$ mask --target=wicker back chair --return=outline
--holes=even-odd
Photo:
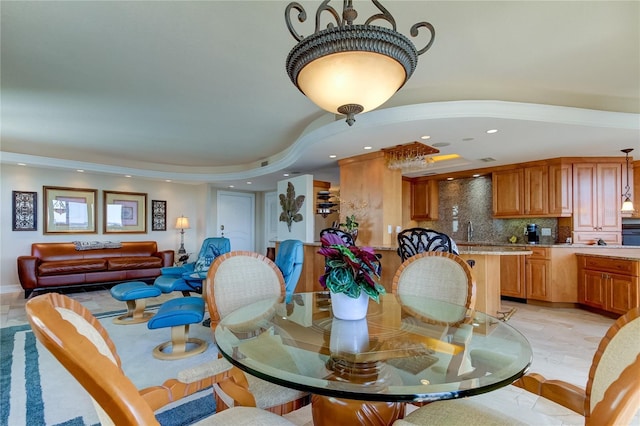
[[[56,293],[48,293],[29,300],[26,305],[27,317],[36,337],[74,377],[92,397],[101,424],[130,426],[145,425],[159,425],[153,411],[158,409],[187,395],[211,385],[212,381],[188,385],[173,379],[168,380],[161,386],[150,387],[139,391],[122,370],[120,359],[108,334],[97,319],[77,301]],[[256,408],[239,407],[221,414],[216,414],[198,423],[205,425],[219,425],[238,424],[239,419],[250,419],[250,424],[291,425],[288,421],[278,416]]]
[[[423,228],[411,228],[405,229],[398,233],[397,237],[398,243],[398,254],[403,262],[410,257],[419,253],[432,251],[459,254],[456,244],[448,235],[431,229]]]
[[[454,254],[442,252],[421,252],[404,261],[397,270],[392,283],[392,292],[398,295],[405,309],[418,309],[424,313],[418,315],[432,322],[456,326],[468,321],[475,304],[475,280],[468,264],[461,258]],[[433,300],[433,307],[414,306],[411,296],[420,296],[427,297]],[[449,305],[437,308],[438,301],[444,302],[458,306],[458,310],[452,309]]]
[[[423,425],[445,423],[449,425],[488,424],[574,424],[574,418],[582,415],[586,426],[630,424],[635,415],[640,411],[640,331],[640,308],[636,307],[619,318],[609,329],[594,354],[585,389],[560,380],[548,380],[536,373],[528,374],[513,384],[539,396],[530,399],[527,395],[518,395],[516,404],[512,389],[504,388],[482,395],[462,400],[434,402],[409,414],[405,419],[396,421],[393,426]]]
[[[209,269],[203,291],[211,319],[212,331],[222,319],[234,311],[252,303],[270,299],[284,301],[285,287],[283,276],[276,264],[264,255],[247,251],[234,251],[218,256]],[[213,385],[217,411],[221,411],[238,404],[251,405],[281,415],[291,412],[310,403],[310,394],[276,385],[240,371],[237,367],[233,367],[227,360],[219,358],[183,372],[178,377],[187,383],[200,381],[207,377],[218,377],[221,373],[230,378],[234,385],[232,392],[230,384],[226,383],[226,388]]]

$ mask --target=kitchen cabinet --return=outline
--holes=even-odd
[[[574,243],[592,243],[601,238],[608,243],[621,244],[621,238],[621,171],[622,167],[621,163],[574,163],[573,168],[573,239]]]
[[[549,215],[557,217],[568,217],[572,215],[573,211],[572,176],[572,164],[550,164],[548,170],[549,184],[548,188],[549,192],[549,206],[548,211]]]
[[[524,206],[523,211],[524,215],[540,216],[548,214],[548,199],[549,195],[548,186],[548,166],[535,166],[533,167],[525,167],[523,171],[524,181],[524,192],[523,196]]]
[[[595,256],[578,254],[578,302],[585,305],[617,314],[624,314],[630,309],[640,305],[639,291],[640,281],[640,261],[628,258],[619,258],[604,256]]]
[[[526,298],[531,299],[545,301],[552,301],[551,276],[551,262],[549,248],[539,247],[532,247],[531,250],[533,253],[527,257],[525,264]]]
[[[492,193],[493,215],[496,217],[517,217],[523,215],[524,207],[523,195],[524,191],[524,172],[522,168],[515,169],[496,171],[492,173]]]
[[[501,296],[511,297],[521,299],[526,299],[525,268],[525,256],[517,256],[500,256],[500,282]]]
[[[571,216],[573,207],[572,200],[572,164],[554,163],[539,164],[512,169],[492,172],[493,213],[494,217],[566,217]]]
[[[419,179],[412,182],[411,187],[411,220],[438,220],[438,181],[433,179],[423,180]]]

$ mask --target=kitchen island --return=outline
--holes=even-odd
[[[501,310],[500,305],[500,256],[524,256],[532,253],[527,247],[481,246],[459,246],[460,256],[466,260],[471,260],[475,262],[472,271],[476,281],[476,309],[496,317]],[[319,277],[324,273],[324,257],[317,253],[321,243],[304,243],[304,263],[303,268],[296,292],[309,292],[323,290],[318,281]],[[389,293],[390,292],[394,275],[401,263],[396,246],[373,246],[374,250],[382,255],[380,260],[382,266],[381,283]]]

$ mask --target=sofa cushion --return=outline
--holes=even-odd
[[[158,257],[153,257],[134,256],[130,257],[126,257],[108,258],[106,259],[108,270],[125,270],[136,269],[159,268],[163,266],[162,259]]]
[[[91,272],[102,271],[107,269],[107,263],[105,259],[80,259],[76,260],[69,260],[45,262],[41,263],[38,267],[38,275],[56,275],[76,273]]]

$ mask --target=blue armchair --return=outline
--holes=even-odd
[[[154,282],[154,286],[160,289],[162,293],[169,293],[175,291],[181,291],[184,296],[189,296],[191,292],[201,293],[203,281],[206,277],[209,267],[215,258],[222,254],[230,252],[230,240],[223,237],[215,237],[205,239],[195,262],[189,263],[176,267],[169,267],[161,268],[161,274]]]
[[[286,303],[289,303],[295,290],[301,274],[304,259],[303,244],[301,240],[285,240],[280,243],[276,257],[275,262],[284,277],[286,298]]]

